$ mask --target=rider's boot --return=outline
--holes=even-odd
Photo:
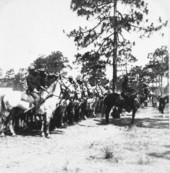
[[[37,115],[41,114],[40,108],[40,104],[39,101],[35,101],[35,114]]]

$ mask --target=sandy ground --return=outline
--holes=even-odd
[[[101,117],[91,118],[82,121],[75,125],[62,129],[56,129],[48,139],[39,136],[37,132],[19,134],[17,137],[8,136],[4,138],[0,137],[0,173],[68,173],[114,173],[112,172],[121,173],[170,173],[170,137],[169,116],[168,107],[166,109],[164,118],[155,108],[149,107],[147,108],[139,109],[136,116],[135,126],[129,128],[128,124],[131,119],[131,115],[125,115],[120,119],[113,120],[109,125],[104,125],[103,121]]]

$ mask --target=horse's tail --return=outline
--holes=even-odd
[[[0,98],[0,116],[5,109],[5,104],[3,98],[4,100],[4,95],[1,95]]]
[[[103,118],[105,114],[106,108],[105,99],[106,95],[102,100],[101,107],[101,117]]]

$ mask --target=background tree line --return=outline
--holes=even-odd
[[[71,31],[66,36],[73,38],[78,50],[78,53],[75,56],[75,64],[81,67],[81,76],[87,78],[92,85],[105,85],[108,81],[106,74],[107,65],[111,65],[113,69],[112,80],[110,81],[113,92],[121,89],[122,74],[129,74],[131,85],[134,87],[139,87],[141,83],[151,83],[153,86],[162,88],[163,79],[164,77],[168,78],[169,64],[169,56],[166,45],[158,48],[153,52],[148,54],[148,59],[149,63],[144,66],[134,66],[133,63],[137,61],[139,57],[135,57],[132,53],[133,48],[136,43],[128,38],[134,33],[138,33],[139,38],[150,37],[153,32],[158,32],[163,36],[164,34],[162,29],[167,26],[168,22],[163,20],[162,18],[158,16],[157,21],[149,21],[149,13],[148,4],[143,0],[71,0],[71,9],[79,16],[84,17],[88,20],[93,20],[93,26],[80,27]],[[53,72],[65,76],[70,68],[68,58],[63,56],[62,52],[59,51],[53,52],[47,57],[43,56],[38,57],[33,63],[37,69],[44,67],[48,73]],[[13,69],[10,69],[3,79],[7,86],[12,84],[12,80],[17,88],[26,75],[25,69],[21,69],[16,75]],[[78,49],[83,49],[83,54],[82,52]]]
[[[45,57],[46,56],[42,56],[38,57],[33,63],[30,63],[35,66],[36,69],[44,68],[47,73],[52,73],[59,74],[64,76],[68,73],[67,72],[66,70],[64,72],[64,69],[72,69],[71,68],[69,64],[68,58],[63,56],[63,54],[59,51],[55,51],[57,52],[53,52],[49,55]],[[26,78],[28,74],[28,69],[26,68],[20,68],[18,72],[16,74],[14,69],[9,69],[4,76],[3,78],[2,75],[2,68],[0,71],[1,78],[0,81],[0,86],[3,87],[12,87],[17,90],[25,90],[26,86],[27,88],[26,82]]]
[[[132,56],[131,53],[126,54],[128,52],[123,50],[120,55],[126,59],[120,63],[119,68],[125,72],[121,73],[123,74],[118,76],[117,82],[117,86],[120,91],[121,87],[122,79],[124,74],[128,75],[130,80],[130,85],[135,89],[140,89],[140,87],[144,83],[148,84],[153,90],[159,88],[162,93],[163,82],[163,78],[166,78],[168,84],[169,76],[169,56],[167,46],[162,46],[161,48],[157,48],[154,52],[148,54],[147,59],[148,57],[148,63],[144,67],[140,66],[133,66],[129,68],[129,71],[127,71],[127,67],[129,64],[129,58],[133,62],[137,61],[137,58]],[[82,74],[82,77],[86,77],[92,86],[97,85],[101,85],[105,86],[109,81],[112,86],[112,82],[108,79],[105,72],[106,70],[103,64],[102,60],[99,60],[100,55],[96,53],[93,59],[89,51],[83,55],[83,65],[81,70],[81,74],[77,74],[77,76]],[[38,69],[43,67],[47,73],[55,73],[64,76],[69,75],[69,69],[73,69],[69,64],[68,58],[63,56],[62,52],[56,51],[58,52],[52,52],[48,57],[42,56],[38,57],[32,64]],[[0,73],[1,77],[0,82],[1,87],[13,87],[17,90],[24,90],[26,87],[26,77],[28,74],[27,68],[20,68],[16,74],[14,69],[9,69],[2,78],[2,69],[0,69]]]
[[[118,87],[118,68],[124,64],[126,68],[128,61],[134,62],[137,60],[132,54],[132,49],[135,44],[135,42],[127,38],[133,33],[138,33],[139,38],[147,37],[151,36],[153,32],[160,32],[160,34],[165,35],[161,31],[163,27],[166,27],[168,22],[163,20],[159,15],[157,22],[149,21],[149,13],[148,4],[143,0],[80,0],[71,0],[71,9],[78,14],[77,15],[85,18],[90,21],[95,21],[93,26],[87,27],[83,27],[81,26],[77,29],[72,30],[68,35],[68,37],[73,37],[78,49],[89,50],[84,52],[76,54],[76,62],[81,63],[84,69],[88,69],[88,67],[92,62],[96,64],[101,64],[95,67],[96,71],[104,71],[107,65],[112,65],[113,69],[112,87],[113,93]],[[93,74],[96,76],[96,73]],[[84,70],[81,71],[85,72]]]

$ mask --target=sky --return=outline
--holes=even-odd
[[[77,52],[77,50],[72,39],[69,39],[63,32],[63,28],[67,33],[76,27],[80,25],[85,25],[86,21],[78,16],[70,10],[70,4],[71,0],[0,0],[0,67],[4,73],[8,70],[12,68],[16,71],[21,68],[26,68],[37,58],[42,55],[48,56],[51,52],[56,51],[61,51],[64,56],[68,57],[70,61],[74,61],[74,56]],[[157,48],[162,46],[160,45],[168,45],[169,41],[168,29],[165,30],[165,37],[163,38],[156,34],[153,35],[152,39],[144,39],[140,40],[133,36],[132,37],[136,42],[133,52],[139,59],[138,63],[142,65],[146,62],[146,57],[148,53],[153,52]],[[170,11],[168,7],[170,7],[170,0],[147,0],[151,5],[151,9],[153,18],[156,16],[161,16],[164,18],[169,20],[170,15]],[[109,75],[113,73],[108,72]]]

